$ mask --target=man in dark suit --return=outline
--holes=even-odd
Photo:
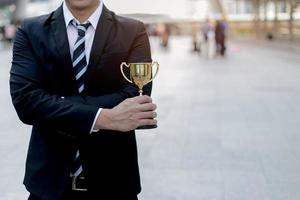
[[[149,97],[151,90],[151,83],[145,87],[145,96],[137,97],[137,88],[126,83],[120,72],[120,62],[151,62],[151,56],[149,42],[144,26],[141,22],[118,16],[106,8],[100,0],[66,0],[60,8],[50,14],[25,20],[16,35],[13,51],[10,85],[12,100],[18,115],[22,122],[33,126],[26,163],[26,169],[24,183],[30,194],[29,200],[87,200],[91,199],[106,200],[135,200],[141,189],[137,157],[137,149],[134,128],[145,125],[156,125],[156,106]]]

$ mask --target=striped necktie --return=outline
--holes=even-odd
[[[78,37],[74,47],[73,56],[73,67],[75,75],[79,93],[82,93],[84,89],[84,76],[87,69],[87,64],[85,48],[85,34],[87,30],[90,25],[90,23],[85,23],[87,24],[76,24],[78,32]]]
[[[87,70],[87,64],[85,48],[85,35],[87,30],[90,25],[90,23],[82,24],[77,24],[76,22],[76,26],[78,31],[78,37],[75,44],[73,54],[73,69],[75,76],[78,88],[78,91],[80,95],[84,90],[84,82],[85,74]],[[71,175],[77,177],[82,174],[82,167],[81,163],[79,150],[77,150],[75,160],[72,167],[71,171]]]

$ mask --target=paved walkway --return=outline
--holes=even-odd
[[[300,136],[299,132],[300,106],[300,55],[291,51],[277,50],[268,46],[257,49],[254,44],[234,43],[229,47],[229,54],[226,58],[208,59],[189,52],[190,40],[177,38],[171,41],[171,49],[168,53],[154,48],[153,59],[160,61],[161,69],[153,89],[153,98],[159,106],[159,128],[155,130],[137,132],[143,192],[140,196],[140,200],[296,200],[300,200]],[[18,121],[11,105],[8,90],[9,51],[0,51],[0,108],[3,113],[0,118],[1,132],[0,148],[1,166],[0,199],[7,200],[25,199],[26,192],[21,184],[24,169],[24,163],[29,135],[29,127],[23,125]]]

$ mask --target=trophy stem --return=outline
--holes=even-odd
[[[143,96],[143,90],[139,90],[139,96]]]

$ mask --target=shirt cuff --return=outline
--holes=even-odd
[[[90,134],[95,133],[93,132],[97,132],[100,130],[95,129],[95,126],[97,119],[99,116],[102,110],[102,108],[99,108],[97,113],[96,114],[95,119],[94,117],[94,121],[91,128]]]

